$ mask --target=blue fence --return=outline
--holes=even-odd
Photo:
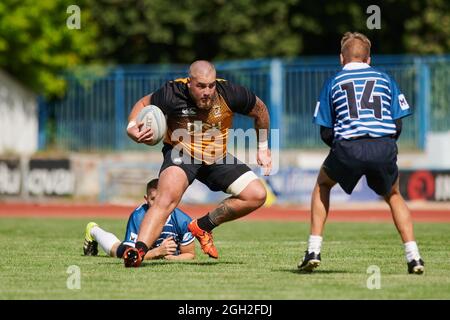
[[[167,80],[186,76],[187,65],[162,65],[154,66],[144,65],[142,66],[120,66],[111,68],[85,67],[67,75],[68,90],[64,99],[47,103],[40,98],[40,149],[45,149],[49,142],[48,132],[53,133],[52,142],[60,150],[88,151],[143,149],[143,146],[133,143],[126,135],[127,116],[135,102],[141,97],[157,89]],[[268,105],[271,118],[271,127],[280,129],[280,144],[282,148],[312,148],[325,147],[320,140],[317,127],[311,122],[316,100],[324,81],[340,68],[336,57],[312,57],[287,60],[283,59],[242,61],[216,63],[218,76],[246,86],[256,93]],[[450,130],[450,56],[374,56],[371,61],[373,65],[389,73],[395,78],[414,110],[414,115],[406,120],[400,142],[404,147],[424,149],[426,140],[426,134],[429,130],[436,131]],[[252,120],[244,116],[236,115],[234,122],[235,127],[246,129],[253,126]],[[54,130],[48,130],[48,119],[54,119]]]

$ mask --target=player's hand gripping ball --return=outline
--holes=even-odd
[[[160,108],[154,105],[148,105],[143,108],[139,113],[137,117],[137,123],[144,122],[140,130],[142,131],[147,128],[151,129],[153,133],[153,141],[149,145],[155,145],[159,143],[164,137],[166,133],[167,129],[167,124],[166,119],[163,113]]]

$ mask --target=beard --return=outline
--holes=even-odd
[[[196,104],[199,109],[205,110],[209,110],[213,106],[216,99],[217,94],[214,95],[206,99],[200,98],[196,101]]]

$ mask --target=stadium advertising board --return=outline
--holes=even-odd
[[[306,170],[295,167],[286,168],[279,169],[278,173],[264,178],[267,186],[276,198],[274,202],[287,204],[290,203],[310,203],[311,196],[318,174],[318,170]],[[348,195],[338,186],[332,189],[331,198],[333,202],[346,202],[351,201],[355,202],[362,201],[376,201],[380,199],[368,186],[365,178],[362,178],[356,186],[352,195]],[[206,186],[196,181],[195,181],[188,189],[183,198],[183,201],[191,203],[210,203],[220,201],[228,196],[222,192],[210,192]]]
[[[400,173],[400,188],[402,194],[406,200],[417,200],[440,201],[450,201],[450,170],[402,170]]]
[[[75,179],[70,167],[70,160],[66,159],[31,159],[29,162],[29,169],[26,180],[26,188],[30,195],[55,195],[57,196],[70,195],[74,193],[74,183]]]
[[[317,170],[306,170],[294,167],[282,169],[281,168],[278,174],[267,177],[267,183],[270,187],[280,203],[309,203],[311,198],[311,194],[315,185],[319,171]],[[333,188],[331,192],[331,200],[334,202],[346,202],[351,201],[355,202],[360,201],[376,201],[380,199],[368,186],[365,178],[364,177],[358,182],[351,196],[346,194],[342,188],[338,185]]]
[[[0,195],[6,195],[11,196],[20,195],[21,191],[21,187],[22,175],[20,165],[20,159],[0,159]]]
[[[23,195],[22,190],[26,194],[34,196],[58,196],[73,195],[75,190],[75,177],[71,169],[71,163],[69,159],[31,159],[26,161],[26,165],[22,168],[20,159],[0,159],[0,196],[19,196]]]

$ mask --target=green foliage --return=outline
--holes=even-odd
[[[408,1],[412,8],[413,13],[410,18],[405,21],[405,28],[407,36],[405,38],[405,47],[407,51],[428,54],[440,54],[449,52],[450,46],[450,2],[447,0],[431,0],[425,1],[426,5],[421,1],[417,0],[412,2]]]
[[[23,83],[37,92],[44,92],[48,95],[62,95],[65,83],[58,75],[61,71],[72,67],[80,63],[86,62],[95,55],[97,47],[94,40],[97,34],[97,25],[92,22],[92,17],[88,10],[83,10],[84,1],[77,1],[81,9],[81,29],[69,29],[66,24],[66,20],[70,15],[66,9],[74,2],[70,0],[61,0],[57,1],[47,0],[36,1],[32,0],[1,0],[0,5],[0,67],[6,70]]]
[[[188,63],[196,59],[223,60],[275,57],[292,57],[300,55],[335,54],[339,53],[339,40],[346,30],[365,32],[372,40],[374,54],[414,53],[448,53],[450,49],[450,2],[446,0],[386,0],[378,4],[381,10],[381,30],[368,30],[366,24],[369,15],[366,11],[368,6],[377,3],[371,0],[314,0],[192,0],[178,1],[156,0],[77,0],[76,4],[81,8],[81,30],[70,30],[66,27],[67,7],[72,4],[73,0],[22,0],[1,0],[0,5],[0,67],[5,69],[34,90],[51,95],[63,93],[64,81],[57,76],[63,70],[74,66],[93,62],[130,64],[151,63]]]
[[[442,53],[450,51],[450,6],[447,0],[383,1],[379,5],[381,12],[381,30],[367,30],[366,22],[370,14],[366,13],[367,7],[375,3],[371,0],[358,1],[352,0],[325,1],[287,0],[190,0],[175,3],[164,0],[142,0],[130,1],[101,0],[91,2],[91,8],[103,36],[99,42],[100,49],[99,54],[102,59],[119,63],[188,63],[195,59],[225,60],[273,57],[291,57],[303,54],[337,54],[339,50],[339,40],[345,31],[360,31],[366,33],[373,41],[373,52],[379,54],[410,53]]]

